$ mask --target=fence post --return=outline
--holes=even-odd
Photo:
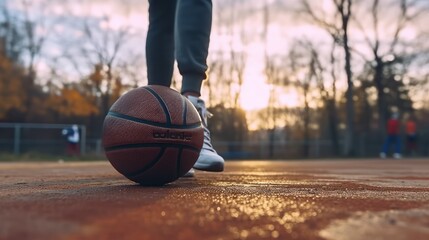
[[[81,128],[81,139],[80,144],[81,142],[80,151],[81,156],[85,155],[86,151],[86,126],[82,125]]]
[[[365,140],[366,138],[365,133],[361,133],[360,136],[360,151],[359,156],[362,157],[366,157],[366,151],[365,146],[366,148],[365,143],[366,143]]]
[[[20,153],[20,136],[21,128],[20,124],[16,124],[14,130],[14,153],[15,155],[19,155]]]
[[[315,154],[316,156],[314,157],[319,158],[320,156],[320,148],[321,142],[320,144],[320,139],[321,138],[317,137],[315,142],[316,148]]]
[[[97,156],[101,156],[102,154],[102,141],[101,139],[97,139],[96,142],[96,154]]]

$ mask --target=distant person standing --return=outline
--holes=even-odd
[[[413,115],[412,115],[407,119],[405,129],[406,127],[406,148],[408,153],[414,156],[416,154],[417,144],[417,129],[415,119]]]
[[[388,120],[387,127],[387,137],[385,141],[381,152],[380,155],[381,158],[386,158],[387,155],[390,147],[393,143],[395,147],[393,157],[397,159],[401,158],[401,148],[400,129],[400,125],[399,114],[400,113],[396,112],[392,114],[392,117]]]
[[[78,156],[80,155],[80,151],[79,144],[80,138],[79,129],[77,125],[72,125],[72,127],[63,129],[62,131],[62,135],[66,137],[67,141],[66,154],[70,156]]]

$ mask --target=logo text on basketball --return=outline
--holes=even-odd
[[[154,131],[153,134],[153,138],[158,139],[166,139],[179,140],[190,141],[192,138],[192,134],[187,133],[183,132],[175,132],[168,130],[167,131],[157,132]]]

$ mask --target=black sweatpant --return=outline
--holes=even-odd
[[[208,49],[209,45],[212,20],[212,4],[211,0],[149,0],[149,26],[146,43],[146,56],[148,72],[148,83],[151,84],[170,86],[171,84],[174,64],[174,60],[177,59],[179,70],[183,78],[181,92],[193,92],[200,94],[202,82],[206,78]]]

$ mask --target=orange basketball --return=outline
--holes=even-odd
[[[104,121],[102,141],[104,149],[107,157],[115,169],[129,179],[143,185],[162,185],[173,181],[182,176],[190,170],[198,158],[203,142],[203,129],[199,115],[197,111],[190,101],[171,88],[154,85],[150,85],[132,90],[120,97],[112,106]]]

